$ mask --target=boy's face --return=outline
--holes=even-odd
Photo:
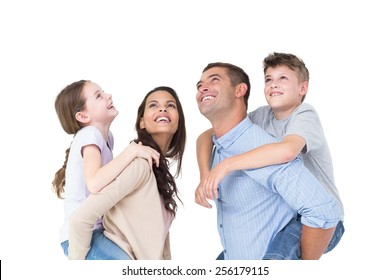
[[[282,65],[274,67],[275,68],[270,67],[266,70],[265,77],[265,84],[264,91],[265,97],[267,102],[274,112],[278,120],[279,119],[284,118],[293,112],[297,106],[301,104],[302,97],[305,95],[308,89],[308,82],[306,81],[301,82],[298,78],[297,73],[286,66]]]

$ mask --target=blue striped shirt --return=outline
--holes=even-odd
[[[233,171],[221,181],[219,187],[219,198],[215,200],[217,208],[217,224],[220,237],[224,250],[224,259],[262,259],[272,238],[298,213],[302,215],[301,222],[307,226],[319,228],[333,228],[341,218],[342,211],[336,202],[304,165],[302,159],[298,158],[288,163],[247,170]],[[213,167],[225,158],[240,154],[265,144],[280,141],[270,135],[258,125],[252,123],[249,118],[245,118],[241,123],[220,138],[213,137],[215,148],[213,159]]]

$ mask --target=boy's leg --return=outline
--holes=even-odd
[[[275,237],[272,241],[263,259],[268,260],[297,260],[301,259],[301,255],[300,244],[302,229],[302,225],[300,221],[300,216],[292,219]],[[329,244],[324,254],[330,252],[339,242],[345,231],[342,220],[341,222],[340,220],[336,227],[335,231]]]
[[[103,233],[103,229],[94,230],[91,242],[91,248],[88,253],[86,259],[89,260],[130,260],[131,258],[118,246],[112,241],[106,237]]]
[[[216,259],[217,260],[224,260],[224,252],[222,251],[218,256]]]
[[[324,253],[324,254],[329,252],[334,249],[339,242],[343,235],[345,231],[345,229],[342,221],[339,221],[336,227],[335,231],[331,240],[327,248]]]
[[[300,245],[301,236],[302,230],[302,224],[300,221],[300,215],[296,216],[279,232],[276,235],[269,246],[265,255],[263,258],[265,260],[299,260],[301,256]]]

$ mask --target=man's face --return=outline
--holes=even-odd
[[[197,93],[196,98],[200,112],[207,118],[211,121],[213,118],[222,114],[226,114],[233,105],[234,97],[234,91],[235,89],[232,85],[230,79],[227,74],[225,68],[221,67],[215,67],[209,69],[202,74],[200,80],[197,84]]]

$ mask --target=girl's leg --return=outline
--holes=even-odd
[[[103,234],[103,229],[99,229],[94,231],[91,243],[91,248],[87,255],[86,259],[89,260],[129,260],[131,259],[122,249],[109,239]]]
[[[68,257],[68,249],[69,245],[68,240],[63,242],[62,241],[61,246],[62,248],[66,257]]]

